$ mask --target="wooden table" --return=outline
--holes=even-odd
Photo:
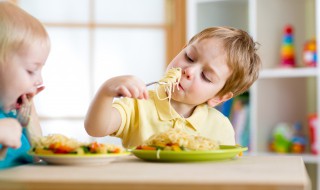
[[[189,163],[155,163],[142,161],[132,156],[127,156],[102,166],[68,166],[46,165],[26,165],[0,171],[0,190],[30,189],[34,190],[43,189],[47,190],[54,189],[71,189],[80,190],[87,189],[91,190],[102,189],[114,189],[118,190],[127,189],[133,190],[138,189],[146,190],[155,189],[168,190],[172,189],[183,190],[187,190],[191,189],[202,190],[212,189],[217,190],[249,190],[253,189],[264,190],[310,190],[310,181],[301,157],[295,156],[245,156],[231,160],[211,162]]]

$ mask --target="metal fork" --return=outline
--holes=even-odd
[[[153,82],[147,83],[146,86],[150,86],[154,84],[156,84],[163,85],[168,83],[165,82],[155,81]]]
[[[8,147],[7,146],[3,146],[0,150],[0,161],[4,159],[6,156],[8,149]]]
[[[29,123],[30,119],[31,111],[31,101],[27,101],[29,102],[23,102],[23,103],[18,111],[17,115],[17,119],[21,125],[23,127],[27,127]]]

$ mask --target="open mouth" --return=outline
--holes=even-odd
[[[20,109],[21,106],[23,102],[22,98],[22,94],[17,100],[15,107],[16,109]]]
[[[22,105],[28,103],[31,99],[32,95],[30,94],[24,94],[22,95],[18,98],[16,102],[15,109],[20,109]]]

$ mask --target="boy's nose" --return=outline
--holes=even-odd
[[[43,82],[42,77],[40,77],[35,81],[34,86],[39,86],[43,84]]]
[[[186,67],[183,71],[183,75],[188,79],[191,80],[193,75],[192,73],[194,72],[192,71],[193,69],[189,67],[187,69]]]

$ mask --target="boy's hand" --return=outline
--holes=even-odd
[[[118,76],[120,77],[116,77],[112,78],[105,82],[104,86],[103,84],[101,91],[108,96],[117,97],[122,96],[120,97],[125,97],[141,99],[148,99],[148,95],[147,88],[144,82],[138,78],[134,76]]]
[[[2,119],[0,122],[0,144],[3,144],[1,145],[10,147],[14,148],[19,148],[21,145],[21,141],[20,141],[22,133],[22,128],[18,121],[15,119],[10,118],[6,119]]]

